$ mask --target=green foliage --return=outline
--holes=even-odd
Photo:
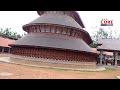
[[[108,39],[110,36],[112,39],[112,35],[109,36],[108,32],[103,29],[104,28],[99,28],[98,30],[94,32],[93,38],[93,42],[96,43],[98,43],[96,42],[100,39]]]
[[[0,28],[0,35],[3,36],[9,37],[15,39],[21,39],[19,38],[23,37],[23,34],[22,36],[19,34],[17,34],[17,32],[10,31],[11,28],[7,28],[3,30],[4,29]]]
[[[90,46],[93,48],[96,48],[97,46],[97,41],[100,39],[120,39],[120,35],[117,36],[117,34],[114,30],[114,33],[113,30],[110,28],[105,29],[100,27],[97,27],[93,28],[93,27],[91,28],[95,30],[94,31],[92,37],[93,42]]]
[[[91,42],[90,47],[95,48],[98,46],[96,43],[92,43]]]
[[[92,46],[93,44],[97,44],[97,41],[100,39],[119,39],[120,38],[120,34],[117,38],[117,33],[115,31],[113,36],[113,30],[110,28],[109,27],[107,31],[106,29],[99,27],[100,28],[94,27],[96,28],[93,28],[95,32],[93,32],[93,37],[92,35],[93,42]]]

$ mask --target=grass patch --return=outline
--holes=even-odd
[[[104,72],[113,72],[117,69],[113,68],[105,68],[107,69],[102,71]]]
[[[52,70],[59,71],[80,71],[82,70],[69,69],[62,68],[56,67],[43,66],[36,66],[28,65],[24,65],[22,66],[27,66],[35,68],[40,68]],[[18,65],[20,65],[19,63]]]
[[[81,70],[81,72],[113,72],[117,69],[115,68],[106,68],[106,70],[98,71],[93,71],[85,70]]]
[[[73,69],[69,68],[71,69],[59,68],[54,67],[56,68],[52,67],[36,67],[39,68],[45,68],[50,70],[61,71],[73,71],[86,72],[101,72],[99,71],[95,71],[83,70]]]
[[[86,70],[79,70],[82,72],[102,72],[103,70],[102,71],[98,71]]]
[[[106,68],[106,70],[98,71],[87,70],[83,70],[71,69],[58,68],[48,67],[36,67],[39,68],[43,68],[55,70],[59,71],[57,70],[64,71],[74,71],[87,72],[112,72],[116,70],[115,68]]]
[[[115,71],[117,69],[113,68],[106,68],[106,71]]]
[[[106,68],[107,71],[113,71],[117,69],[114,68]]]

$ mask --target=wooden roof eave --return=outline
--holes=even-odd
[[[89,45],[93,42],[88,32],[84,30],[81,28],[82,29],[78,28],[69,26],[56,24],[44,23],[36,23],[32,24],[27,24],[22,26],[23,30],[27,32],[29,31],[25,28],[33,25],[51,25],[63,27],[68,28],[75,29],[80,31],[87,35],[89,39],[90,40],[85,42]]]
[[[45,48],[49,49],[62,50],[71,51],[78,52],[89,53],[90,54],[97,55],[97,53],[93,52],[84,51],[80,50],[75,50],[69,49],[57,48],[53,47],[55,48],[49,47],[40,46],[36,46],[24,45],[20,45],[10,44],[8,45],[12,47],[13,46],[26,47],[41,48]]]
[[[99,51],[103,51],[114,52],[120,52],[120,50],[116,50],[108,49],[96,49]]]

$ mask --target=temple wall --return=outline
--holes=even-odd
[[[80,62],[78,61],[83,62],[96,62],[97,55],[96,57],[96,55],[83,52],[75,52],[71,51],[59,50],[50,49],[40,48],[31,48],[25,47],[27,48],[23,47],[25,48],[19,47],[12,47],[11,53],[13,54],[25,56],[31,57],[42,58],[50,59],[61,60],[73,61],[77,61]]]

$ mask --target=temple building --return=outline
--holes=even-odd
[[[74,11],[37,11],[40,17],[25,25],[23,25],[23,30],[27,32],[27,35],[22,38],[21,38],[14,43],[9,45],[12,47],[11,53],[17,55],[25,56],[30,57],[41,58],[59,60],[73,61],[84,62],[96,62],[96,60],[97,54],[93,52],[93,51],[89,45],[92,43],[92,40],[88,32],[83,29],[85,27],[78,13]]]

